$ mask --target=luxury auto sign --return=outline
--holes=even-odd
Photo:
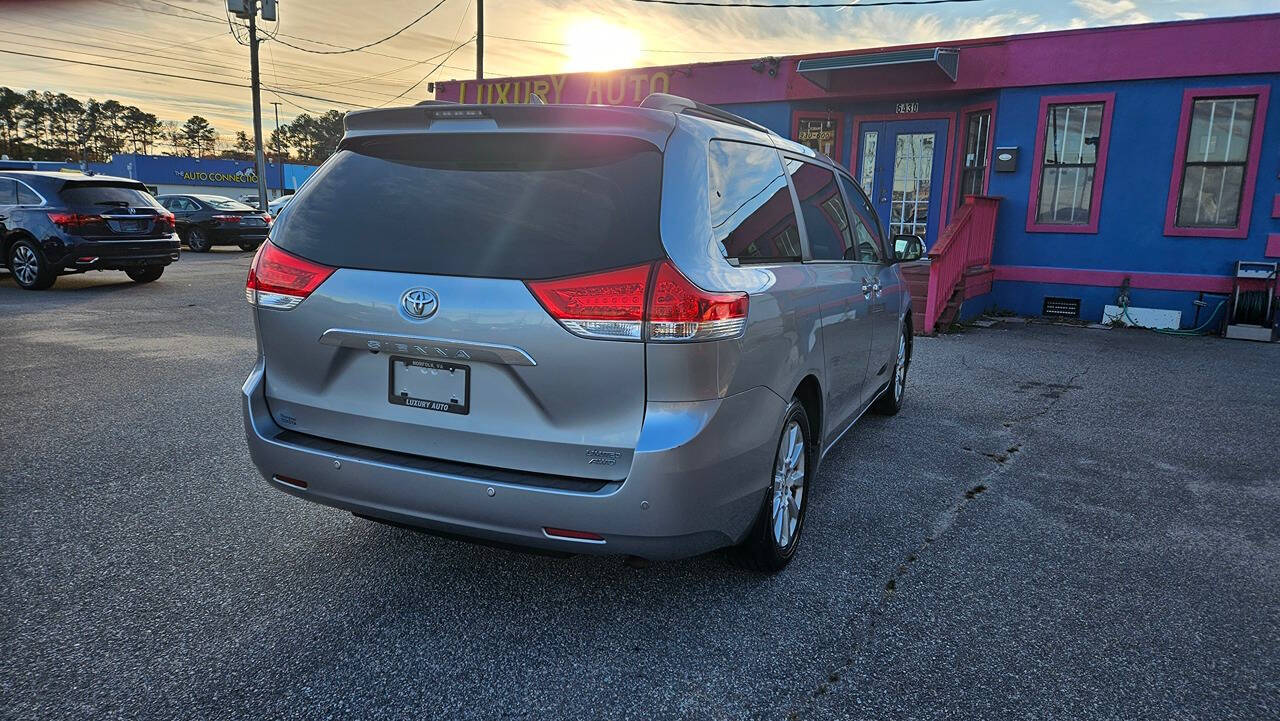
[[[256,184],[257,178],[255,171],[249,170],[232,173],[197,171],[175,170],[174,173],[184,181],[195,182],[204,182],[250,184]]]
[[[671,74],[667,70],[602,74],[593,74],[581,82],[567,83],[568,75],[554,75],[512,80],[478,81],[460,81],[437,84],[437,98],[462,103],[497,104],[516,104],[528,102],[530,96],[534,94],[552,104],[573,103],[619,105],[635,105],[652,92],[670,92]],[[456,97],[451,97],[453,88],[456,88]]]

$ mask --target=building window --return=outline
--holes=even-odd
[[[840,148],[840,121],[825,114],[813,114],[797,113],[793,125],[793,138],[798,142],[818,152],[833,158],[837,158]]]
[[[861,176],[861,186],[866,193],[871,193],[873,188],[876,165],[876,157],[878,141],[878,131],[864,131],[863,136]]]
[[[1084,224],[1089,221],[1092,190],[1097,161],[1097,151],[1104,105],[1100,103],[1049,106],[1036,222],[1044,224]]]
[[[1165,235],[1182,235],[1246,238],[1267,102],[1268,87],[1227,89],[1190,89],[1185,91],[1165,225]]]
[[[1027,231],[1097,233],[1108,140],[1113,94],[1042,98]]]
[[[985,110],[971,113],[967,117],[963,162],[960,179],[960,191],[957,195],[957,207],[962,206],[966,195],[982,195],[985,191],[986,172],[989,162],[991,118],[991,111]]]

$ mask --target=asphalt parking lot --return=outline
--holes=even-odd
[[[616,558],[548,558],[457,542],[374,524],[270,490],[250,464],[243,441],[238,390],[254,359],[251,319],[242,294],[249,254],[222,251],[184,257],[156,283],[138,287],[116,272],[61,278],[50,292],[26,293],[0,273],[0,329],[5,377],[0,386],[0,639],[0,716],[7,718],[680,718],[703,719],[1063,718],[1260,719],[1280,716],[1280,345],[1017,323],[918,341],[906,409],[895,419],[868,418],[842,442],[820,471],[800,555],[782,575],[761,578],[729,565],[722,554],[634,569]]]

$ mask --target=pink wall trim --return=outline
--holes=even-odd
[[[1272,218],[1280,218],[1280,194],[1276,194],[1273,199]]]
[[[894,72],[859,76],[857,84],[826,91],[795,72],[796,62],[802,58],[865,54],[891,48],[866,48],[783,58],[776,77],[750,69],[755,60],[738,60],[674,66],[658,66],[605,73],[560,74],[486,80],[453,80],[434,83],[436,99],[457,101],[465,86],[465,102],[523,102],[530,92],[539,92],[549,102],[635,105],[650,91],[665,91],[713,104],[836,98],[882,98],[964,92],[988,89],[1178,77],[1199,77],[1276,72],[1275,48],[1280,47],[1280,13],[1061,31],[968,40],[947,41],[892,47],[896,49],[943,46],[960,49],[959,74],[954,84],[943,76],[905,83]]]
[[[957,113],[955,154],[950,171],[952,175],[957,197],[961,192],[960,183],[964,160],[965,146],[967,139],[967,122],[969,114],[986,110],[990,112],[990,122],[988,130],[987,161],[981,194],[986,195],[989,190],[990,177],[994,163],[995,134],[997,107],[997,101],[993,100],[963,107]]]
[[[1131,287],[1146,289],[1180,291],[1229,292],[1232,287],[1232,277],[1196,274],[1157,273],[1045,267],[997,265],[993,267],[995,280],[1049,283],[1090,286],[1119,287],[1125,278],[1129,278]]]
[[[1280,258],[1280,233],[1270,233],[1267,238],[1267,242],[1264,253],[1265,257],[1272,258]]]
[[[905,114],[879,114],[854,116],[852,134],[850,172],[860,180],[862,124],[867,123],[918,120],[943,119],[947,121],[947,145],[944,152],[943,165],[944,170],[951,167],[956,144],[955,135],[955,112],[926,112]],[[943,172],[943,183],[940,200],[942,212],[939,218],[938,233],[942,232],[950,218],[950,172]],[[873,189],[863,189],[874,204],[874,200],[871,196]],[[880,219],[885,222],[887,228],[887,219]]]
[[[1098,233],[1102,195],[1109,145],[1111,119],[1115,101],[1115,92],[1062,96],[1042,96],[1040,104],[1026,225],[1026,232],[1044,232],[1094,234]],[[1036,219],[1045,150],[1045,139],[1048,108],[1052,105],[1100,102],[1104,104],[1090,204],[1090,221],[1083,225],[1069,225],[1050,223],[1038,223]]]
[[[798,142],[798,132],[800,121],[804,119],[832,119],[836,121],[836,129],[834,143],[834,151],[832,158],[838,165],[842,164],[844,129],[846,117],[844,112],[831,112],[796,110],[792,112],[790,139]]]
[[[1184,91],[1179,127],[1179,133],[1171,173],[1171,178],[1164,225],[1164,236],[1227,238],[1244,238],[1248,236],[1254,192],[1267,116],[1269,86],[1259,85],[1228,88],[1189,88]],[[1176,226],[1176,218],[1187,150],[1193,104],[1197,99],[1235,96],[1256,96],[1257,100],[1246,165],[1237,228],[1181,228]]]

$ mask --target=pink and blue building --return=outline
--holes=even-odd
[[[1280,14],[1063,31],[774,58],[590,73],[436,83],[436,99],[468,103],[523,102],[534,92],[549,102],[636,105],[650,92],[671,92],[721,107],[828,154],[859,178],[892,234],[920,234],[935,252],[932,275],[919,291],[948,297],[930,299],[930,327],[945,320],[946,307],[963,318],[994,308],[1023,315],[1072,314],[1095,322],[1126,286],[1132,306],[1180,311],[1183,328],[1201,323],[1216,301],[1231,290],[1236,261],[1280,261],[1280,108],[1271,100],[1280,88]]]

